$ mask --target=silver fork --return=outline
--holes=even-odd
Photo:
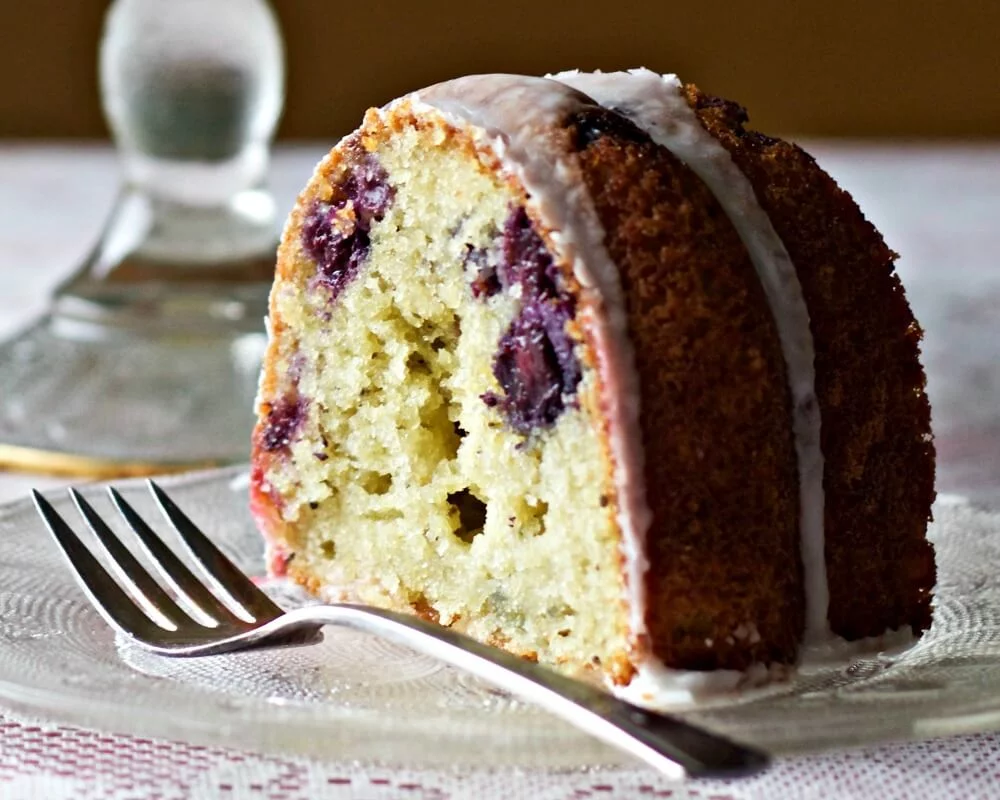
[[[195,656],[314,643],[322,639],[321,627],[332,623],[389,639],[455,666],[542,707],[585,732],[623,750],[674,777],[731,778],[754,774],[769,765],[766,754],[670,716],[644,710],[596,688],[419,618],[382,609],[350,604],[317,605],[286,611],[280,608],[223,554],[153,481],[147,482],[157,504],[208,578],[208,584],[191,572],[115,488],[108,488],[111,500],[168,586],[198,612],[195,616],[185,610],[142,565],[79,492],[70,488],[73,502],[102,546],[123,587],[118,583],[47,500],[34,490],[35,505],[62,551],[83,591],[108,623],[144,649],[165,656]]]

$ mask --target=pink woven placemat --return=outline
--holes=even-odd
[[[773,798],[792,800],[959,800],[1000,797],[1000,736],[974,735],[932,741],[891,745],[783,761],[760,777],[736,782],[697,781],[684,784],[664,780],[648,769],[560,771],[490,770],[488,753],[483,756],[484,768],[473,771],[392,769],[247,752],[113,734],[4,716],[0,716],[0,798],[43,798],[50,800],[207,800],[211,798],[260,798],[264,800],[316,800],[320,798],[443,800],[453,798],[562,800],[572,798],[672,798],[676,800],[761,800]]]

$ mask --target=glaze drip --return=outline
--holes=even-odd
[[[727,214],[744,243],[760,279],[774,317],[784,357],[793,404],[793,427],[799,472],[801,556],[803,561],[806,602],[806,643],[812,643],[829,637],[827,617],[829,598],[825,561],[824,522],[823,457],[820,440],[820,414],[815,392],[815,355],[808,311],[794,264],[748,181],[722,145],[702,125],[684,97],[680,80],[674,75],[663,76],[642,68],[628,72],[594,73],[565,72],[551,77],[590,95],[601,104],[618,111],[646,131],[655,142],[668,149],[704,181]]]

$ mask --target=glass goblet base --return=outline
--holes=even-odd
[[[249,455],[253,400],[265,338],[262,331],[221,330],[174,335],[107,328],[52,313],[0,347],[0,466],[93,477],[148,474],[245,461]]]
[[[135,475],[244,461],[249,453],[254,398],[265,341],[264,320],[274,264],[273,214],[240,214],[249,202],[216,209],[192,208],[127,191],[121,196],[100,242],[78,272],[57,289],[47,315],[0,347],[0,466],[91,476]],[[255,189],[245,194],[267,213],[274,207],[266,195]]]

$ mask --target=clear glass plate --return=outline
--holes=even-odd
[[[185,660],[153,657],[116,638],[80,592],[27,499],[0,509],[0,698],[4,707],[56,720],[122,732],[276,752],[414,766],[493,764],[558,767],[622,764],[625,758],[546,714],[435,661],[362,634],[328,627],[324,643],[313,647]],[[783,755],[884,741],[1000,729],[1000,515],[948,497],[937,504],[931,534],[938,551],[939,576],[934,627],[913,648],[837,658],[802,670],[793,681],[739,696],[724,697],[684,715],[712,729]],[[248,513],[246,469],[236,468],[163,480],[173,497],[240,565],[256,576],[264,572],[262,545]],[[152,520],[158,519],[142,483],[122,483],[126,496]],[[284,604],[302,601],[283,583],[267,583]],[[110,518],[114,518],[100,486],[84,491]],[[66,498],[59,497],[56,506],[76,526],[78,517]]]

